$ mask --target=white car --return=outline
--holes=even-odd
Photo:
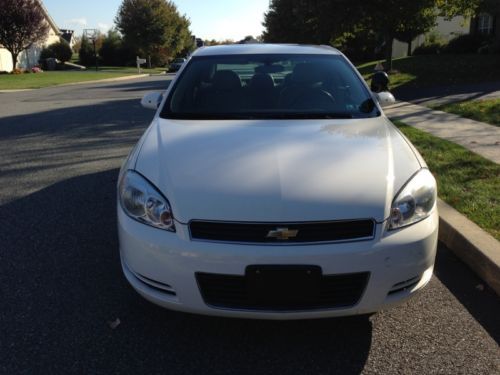
[[[145,107],[158,109],[154,119],[123,165],[118,182],[118,224],[121,260],[124,274],[135,290],[151,302],[173,310],[220,316],[268,319],[297,319],[369,314],[403,301],[424,287],[431,279],[437,246],[438,218],[435,181],[421,156],[382,112],[381,103],[394,102],[390,93],[372,93],[351,63],[337,50],[328,47],[254,44],[200,48],[190,57],[166,92],[146,94],[142,102]]]

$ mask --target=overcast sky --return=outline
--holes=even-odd
[[[269,0],[174,0],[181,14],[186,14],[191,21],[191,30],[193,34],[204,39],[230,39],[239,40],[248,35],[259,36],[262,32],[263,28],[261,24],[263,20],[263,15],[269,4]],[[43,0],[44,3],[50,14],[60,28],[74,29],[79,34],[86,28],[96,28],[106,31],[114,25],[114,19],[122,0],[93,0],[77,1]]]

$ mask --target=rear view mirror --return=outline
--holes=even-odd
[[[371,89],[375,96],[381,107],[385,107],[394,104],[396,101],[393,95],[389,91],[389,76],[384,71],[379,71],[374,74],[372,78],[371,85]]]
[[[153,92],[145,94],[141,101],[141,105],[145,108],[150,109],[157,110],[158,107],[163,99],[163,94],[159,92]]]

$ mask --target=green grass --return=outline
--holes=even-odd
[[[488,100],[467,101],[436,106],[435,105],[434,109],[456,114],[460,116],[483,122],[498,126],[500,126],[500,99],[492,99]]]
[[[15,75],[9,74],[4,74],[0,75],[0,90],[27,89],[34,89],[70,83],[81,82],[120,77],[129,75],[138,74],[137,69],[133,68],[126,68],[104,67],[97,72],[90,69],[86,71],[58,71],[33,74],[32,73]],[[157,73],[162,71],[155,69],[145,69],[142,73],[146,74],[153,73]]]
[[[416,147],[427,162],[430,169],[437,179],[439,196],[445,201],[500,241],[500,197],[499,193],[500,179],[500,165],[490,161],[456,144],[433,136],[429,134],[399,122],[394,122],[398,127],[410,140]]]
[[[492,81],[500,81],[500,54],[486,55],[452,55],[444,54],[442,55],[417,56],[395,59],[393,62],[393,70],[398,72],[390,75],[391,81],[390,88],[394,88],[403,86],[413,88],[444,86],[451,84],[457,84],[476,83]],[[356,66],[366,80],[370,79],[377,61],[373,61]]]

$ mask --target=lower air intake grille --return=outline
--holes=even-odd
[[[318,283],[307,286],[317,285],[309,293],[303,289],[297,294],[302,296],[294,300],[294,291],[297,286],[291,278],[289,284],[286,278],[282,284],[282,290],[270,295],[269,291],[272,287],[268,288],[264,285],[256,292],[252,281],[247,271],[247,276],[200,273],[196,273],[197,281],[203,298],[206,304],[214,307],[235,309],[252,310],[285,311],[299,311],[319,309],[349,307],[357,304],[363,294],[369,278],[369,272],[350,274],[330,275],[322,276],[318,274]],[[259,295],[261,290],[266,296]]]
[[[251,243],[301,243],[324,242],[370,239],[374,236],[375,225],[373,220],[358,220],[323,222],[287,223],[250,223],[228,222],[220,222],[200,221],[196,220],[191,222],[189,226],[192,239],[228,242]]]

